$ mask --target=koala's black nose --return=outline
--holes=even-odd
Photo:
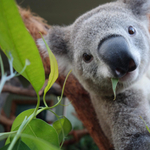
[[[99,46],[99,54],[100,56],[103,60],[110,68],[115,77],[120,78],[124,76],[125,74],[134,70],[137,68],[137,64],[136,61],[132,55],[129,48],[127,41],[121,36],[111,36],[101,42]]]

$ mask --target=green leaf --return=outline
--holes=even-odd
[[[58,70],[58,66],[57,61],[54,55],[47,44],[43,37],[42,38],[46,46],[49,56],[50,60],[51,70],[49,77],[48,83],[46,87],[45,86],[44,94],[44,98],[45,100],[45,96],[47,92],[51,87],[54,83],[58,77],[58,73],[59,75]]]
[[[32,143],[32,150],[60,150],[60,149],[52,145],[43,139],[38,138],[34,138],[36,137],[30,135],[22,134],[22,136],[21,137],[25,140],[31,141]]]
[[[12,126],[11,131],[14,131],[14,129],[20,126],[26,116],[29,117],[34,111],[34,109],[29,109],[27,110],[26,110],[19,114],[14,121]]]
[[[63,140],[65,135],[65,137],[66,137],[72,129],[72,126],[69,120],[65,117],[61,119],[54,122],[53,125],[53,126],[56,130],[59,136],[59,142],[60,144]]]
[[[30,150],[30,149],[25,143],[20,140],[22,139],[19,139],[16,143],[12,150]],[[8,148],[10,144],[5,145],[4,147],[0,148],[0,150],[8,150]]]
[[[150,134],[150,130],[143,118],[140,116],[140,117],[143,121],[146,127],[146,128]]]
[[[25,111],[24,111],[17,116],[13,123],[12,128],[11,126],[11,131],[13,131],[17,128],[19,128],[19,127],[23,121],[26,116],[29,117],[34,111],[34,109],[29,109]],[[8,137],[5,144],[6,146],[9,142],[10,144],[10,137]]]
[[[41,58],[35,43],[33,39],[27,30],[24,24],[18,11],[18,9],[14,0],[0,0],[0,45],[5,54],[9,57],[8,53],[10,52],[11,53],[14,60],[13,63],[13,67],[14,67],[16,71],[21,72],[25,65],[27,59],[30,63],[22,74],[22,75],[32,84],[37,94],[39,91],[42,87],[45,81],[45,75],[43,66]]]
[[[42,139],[55,146],[59,147],[59,142],[57,141],[59,141],[57,132],[56,131],[54,128],[54,127],[51,126],[42,120],[40,119],[33,119],[27,126],[23,132],[21,133],[24,134],[29,135],[35,137],[33,138],[38,138]],[[34,146],[32,142],[32,141],[26,138],[22,137],[22,141],[28,145],[32,150]],[[18,130],[19,127],[18,127],[14,130]],[[11,140],[12,142],[12,139]]]
[[[116,98],[116,88],[119,80],[117,79],[112,78],[111,81],[112,83],[112,87],[114,95],[114,101]]]

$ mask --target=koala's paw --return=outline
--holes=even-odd
[[[130,143],[126,146],[124,150],[150,150],[150,133],[143,134],[137,133],[137,135],[136,133],[132,139],[131,139]]]

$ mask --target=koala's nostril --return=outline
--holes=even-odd
[[[128,66],[128,72],[134,71],[137,67],[137,65],[133,59],[131,59]]]
[[[116,67],[115,72],[117,76],[117,77],[121,77],[125,75],[126,73],[127,72],[122,69],[118,68],[117,69]]]
[[[126,74],[133,71],[137,68],[137,66],[136,62],[132,59],[128,62],[127,66],[129,67],[125,68],[127,67],[121,68],[120,69],[121,65],[120,67],[115,69],[115,73],[117,77],[121,78],[122,77]]]

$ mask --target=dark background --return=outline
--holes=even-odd
[[[17,3],[21,6],[25,8],[29,8],[34,12],[48,21],[48,24],[53,25],[68,25],[74,22],[74,21],[77,17],[90,10],[98,6],[103,3],[109,2],[112,0],[17,0]]]

